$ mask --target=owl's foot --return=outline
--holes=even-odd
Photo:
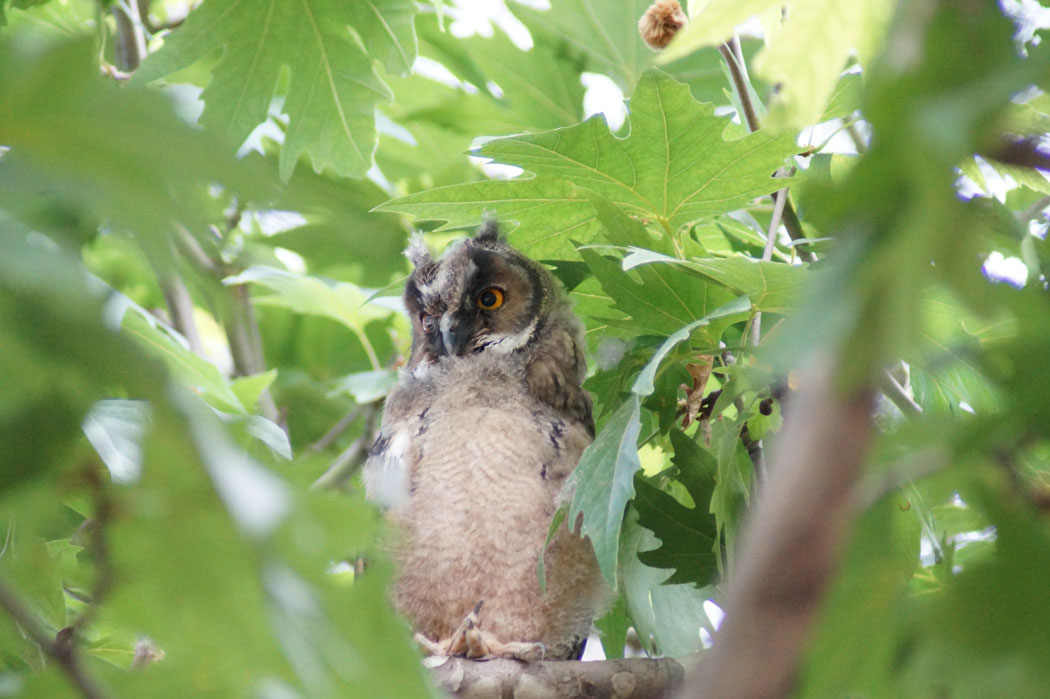
[[[444,656],[455,655],[478,660],[486,660],[496,658],[508,658],[527,662],[531,662],[543,659],[545,650],[542,643],[530,642],[503,642],[490,632],[481,629],[478,625],[478,614],[482,605],[480,600],[471,613],[467,615],[450,637],[435,642],[417,633],[414,638],[429,655]]]

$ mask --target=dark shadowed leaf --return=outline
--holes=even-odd
[[[677,470],[676,479],[685,486],[694,502],[694,507],[686,507],[672,496],[642,478],[635,478],[637,494],[633,504],[638,513],[638,523],[653,532],[662,542],[660,548],[649,551],[639,551],[638,558],[647,566],[664,569],[674,569],[674,573],[663,582],[668,585],[690,583],[700,586],[711,584],[719,569],[720,548],[716,543],[718,538],[716,520],[709,510],[717,472],[717,460],[681,431],[673,429],[669,435],[675,450],[672,460]]]

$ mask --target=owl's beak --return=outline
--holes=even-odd
[[[468,333],[465,332],[455,323],[452,312],[443,315],[440,322],[440,328],[443,346],[446,352],[449,356],[458,356],[462,354],[468,339]]]

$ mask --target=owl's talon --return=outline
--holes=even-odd
[[[436,656],[448,656],[449,654],[447,645],[440,642],[436,642],[432,641],[421,633],[414,633],[414,640],[427,655]]]
[[[545,645],[537,642],[502,642],[495,635],[480,628],[478,615],[483,602],[479,601],[472,611],[464,618],[458,628],[447,638],[434,642],[419,632],[415,634],[416,643],[428,654],[434,656],[460,656],[475,660],[487,660],[497,658],[505,658],[514,659],[528,663],[543,659],[545,654]]]

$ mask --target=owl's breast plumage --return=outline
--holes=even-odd
[[[523,377],[523,368],[505,360],[484,363],[476,358],[447,361],[401,388],[406,394],[390,396],[393,404],[403,403],[402,418],[383,428],[407,464],[407,498],[392,512],[397,530],[396,554],[401,572],[394,592],[397,604],[420,632],[435,639],[447,636],[479,601],[483,601],[482,628],[504,637],[545,643],[553,657],[566,656],[588,631],[602,585],[590,544],[562,527],[546,551],[547,593],[541,591],[536,567],[562,487],[591,438],[587,426],[566,417],[563,412],[531,395]]]

